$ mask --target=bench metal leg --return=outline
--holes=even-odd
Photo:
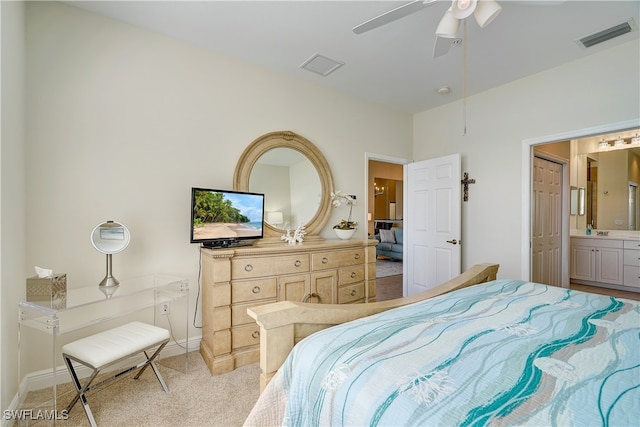
[[[92,427],[97,427],[97,425],[87,401],[86,394],[91,390],[99,387],[118,378],[127,373],[137,369],[140,370],[133,379],[138,379],[147,367],[150,365],[163,389],[167,394],[169,390],[160,372],[155,364],[155,359],[170,340],[167,340],[160,345],[153,354],[149,357],[147,350],[143,351],[146,361],[123,370],[108,378],[103,380],[92,386],[91,385],[99,373],[102,368],[96,369],[80,360],[73,358],[77,363],[90,367],[93,371],[83,386],[78,377],[75,369],[72,364],[71,358],[63,353],[63,358],[71,377],[77,392],[75,396],[66,408],[67,414],[72,409],[79,400],[82,402],[83,408]]]
[[[147,351],[143,352],[147,360],[140,370],[134,378],[134,379],[138,379],[147,367],[147,366],[151,366],[151,367],[154,372],[156,377],[160,383],[164,391],[168,394],[169,390],[155,363],[155,359],[160,352],[165,346],[169,342],[165,342],[155,351],[151,357],[149,357]]]
[[[97,427],[96,423],[91,410],[88,404],[85,393],[89,390],[89,386],[99,373],[98,369],[93,370],[93,372],[86,382],[84,386],[82,386],[70,359],[65,356],[64,359],[66,365],[71,375],[75,387],[77,391],[76,395],[66,408],[66,413],[69,413],[78,400],[82,401],[83,408],[88,419],[92,427]]]

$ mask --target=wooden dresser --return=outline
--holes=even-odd
[[[318,240],[296,245],[280,243],[221,249],[202,249],[202,308],[203,336],[200,347],[200,352],[213,375],[229,372],[237,367],[259,362],[259,328],[253,319],[246,314],[248,308],[273,302],[286,300],[316,303],[332,303],[341,304],[371,302],[376,301],[376,269],[375,240]]]

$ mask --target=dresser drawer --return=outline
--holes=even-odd
[[[625,240],[624,243],[624,248],[627,249],[640,249],[640,241],[636,240]]]
[[[364,259],[364,248],[355,248],[348,250],[342,250],[326,252],[320,252],[312,254],[312,267],[313,271],[331,268],[337,268],[362,263]]]
[[[254,345],[258,345],[260,343],[259,326],[254,323],[253,325],[249,325],[231,328],[231,339],[232,349],[235,349]]]
[[[276,287],[277,279],[274,277],[268,277],[263,279],[242,281],[236,281],[232,282],[231,291],[231,303],[240,303],[271,298],[276,298]]]
[[[365,290],[364,283],[359,283],[357,284],[349,285],[339,288],[338,293],[338,303],[343,304],[357,301],[365,299]]]
[[[625,249],[624,252],[624,265],[635,266],[640,266],[640,250],[633,250]]]
[[[636,287],[640,288],[640,266],[633,266],[625,265],[624,267],[623,280],[623,285],[628,286]]]
[[[298,254],[294,255],[290,255],[266,257],[261,257],[233,258],[231,264],[231,272],[234,279],[254,278],[268,276],[272,276],[289,274],[307,272],[309,271],[309,258],[308,254]]]
[[[348,284],[360,282],[364,281],[365,275],[365,269],[364,265],[360,264],[355,266],[346,267],[339,269],[338,273],[339,281],[339,285],[343,285]]]

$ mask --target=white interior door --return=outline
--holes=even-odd
[[[411,295],[434,287],[460,274],[461,261],[461,160],[460,153],[448,156],[407,164],[404,171],[406,186],[405,206],[404,253],[405,295]]]
[[[542,158],[534,157],[533,166],[533,208],[532,265],[532,281],[562,287],[562,238],[561,234],[562,226],[562,165]]]

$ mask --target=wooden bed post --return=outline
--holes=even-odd
[[[296,343],[315,332],[332,326],[437,296],[455,290],[496,279],[499,265],[486,263],[475,265],[460,275],[436,287],[412,296],[379,302],[355,304],[315,304],[284,301],[254,307],[247,310],[248,314],[255,319],[260,328],[260,345],[261,391],[264,389],[291,351]]]
[[[294,345],[294,325],[291,324],[268,330],[261,327],[260,334],[260,354],[265,356],[260,358],[260,366],[261,370],[260,383],[260,390],[262,391],[282,364]]]

